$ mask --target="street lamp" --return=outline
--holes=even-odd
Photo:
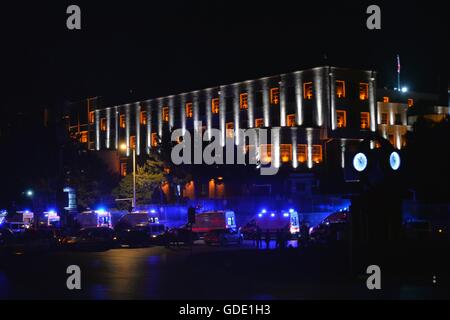
[[[28,197],[33,197],[34,193],[32,190],[28,190],[27,189],[26,194]]]
[[[133,157],[133,195],[132,204],[133,210],[136,206],[136,149],[134,148],[130,148],[132,149]],[[120,149],[123,151],[126,151],[127,149],[127,145],[124,143],[120,145]]]

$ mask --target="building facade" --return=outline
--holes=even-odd
[[[344,167],[344,155],[347,145],[369,138],[377,130],[376,85],[376,73],[372,71],[353,70],[326,66],[226,85],[115,106],[93,106],[88,104],[86,112],[88,119],[86,130],[73,124],[70,129],[80,134],[80,141],[87,143],[90,149],[99,150],[118,150],[123,143],[127,147],[124,155],[128,156],[134,147],[138,156],[149,154],[162,138],[165,126],[171,130],[180,129],[184,131],[201,130],[208,132],[210,128],[221,129],[221,144],[225,145],[226,137],[232,135],[236,144],[243,143],[239,129],[264,128],[278,128],[280,133],[265,148],[265,154],[260,155],[270,159],[275,167],[286,165],[296,168],[304,168],[311,169],[327,161],[327,144],[331,142],[337,144],[342,154],[341,161]]]

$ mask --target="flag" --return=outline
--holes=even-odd
[[[398,54],[397,57],[397,73],[400,73],[400,59]]]

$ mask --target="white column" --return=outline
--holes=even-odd
[[[295,76],[295,85],[296,105],[296,122],[299,126],[303,124],[303,118],[304,120],[303,111],[303,78],[301,73],[296,73]]]
[[[323,98],[324,94],[323,87],[324,81],[323,77],[323,73],[324,73],[322,68],[319,68],[314,70],[313,81],[313,95],[315,98],[315,124],[321,128],[324,124],[323,113]]]
[[[139,155],[140,155],[140,125],[141,127],[140,121],[140,117],[141,107],[140,103],[136,103],[134,110],[135,110],[135,126],[136,130],[135,134],[136,140],[136,154]]]
[[[286,124],[286,76],[282,74],[281,79],[281,80],[279,84],[279,89],[280,97],[279,95],[280,111],[280,126],[285,128]]]
[[[151,149],[151,142],[152,126],[152,122],[151,105],[151,101],[147,101],[146,110],[147,114],[147,118],[146,131],[147,131],[146,138],[146,144],[147,154],[149,154]]]
[[[234,124],[234,134],[235,144],[238,145],[240,140],[239,141],[240,137],[239,132],[240,124],[239,119],[240,119],[239,115],[240,111],[240,97],[239,86],[234,84],[233,89],[233,104]]]
[[[116,106],[114,109],[115,110],[114,112],[115,130],[115,149],[118,150],[119,148],[119,107]]]
[[[369,83],[369,100],[370,120],[370,129],[373,133],[377,130],[376,125],[376,96],[376,89],[375,72],[372,72],[372,74]]]
[[[223,147],[225,146],[226,136],[226,124],[225,126],[226,120],[226,100],[225,102],[226,94],[226,87],[222,86],[220,88],[220,97],[219,101],[220,105],[219,112],[219,128],[221,132],[221,146]]]
[[[130,154],[130,119],[130,106],[129,104],[125,106],[126,110],[125,116],[126,124],[126,155],[129,156]]]
[[[110,149],[111,145],[111,108],[107,108],[106,111],[106,148],[109,149]]]
[[[270,108],[269,91],[269,87],[268,79],[262,79],[261,82],[262,82],[263,102],[264,127],[270,127]]]
[[[250,82],[247,82],[246,88],[248,96],[248,111],[247,109],[248,128],[253,128],[254,126],[254,86],[253,82],[249,81]]]
[[[97,151],[100,150],[100,112],[99,110],[95,110],[95,147]]]
[[[212,119],[212,89],[210,88],[208,89],[206,89],[206,114],[206,124],[207,134],[208,140],[211,140]]]

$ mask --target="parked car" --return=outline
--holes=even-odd
[[[148,225],[141,226],[135,226],[127,228],[121,228],[117,233],[117,237],[120,244],[134,247],[137,246],[146,246],[150,244],[151,234],[151,227]]]
[[[164,234],[162,234],[156,238],[158,242],[162,242],[167,245],[176,244],[176,245],[181,244],[186,244],[186,245],[190,244],[198,239],[198,234],[192,231],[186,226],[181,226],[183,227],[173,228],[166,230]]]
[[[218,244],[222,246],[224,246],[230,244],[236,244],[240,245],[243,241],[243,237],[240,231],[235,229],[221,229],[217,230],[214,230],[209,232],[204,236],[204,240],[207,245]]]
[[[10,252],[11,250],[14,239],[14,235],[12,231],[9,229],[2,226],[1,228],[0,226],[0,254],[5,254]]]
[[[83,228],[73,235],[64,237],[61,243],[64,248],[81,249],[106,250],[119,246],[119,243],[115,232],[113,229],[106,227],[95,227],[91,228]]]
[[[23,222],[4,222],[1,226],[10,230],[14,233],[19,233],[23,232],[29,228],[29,225]]]

